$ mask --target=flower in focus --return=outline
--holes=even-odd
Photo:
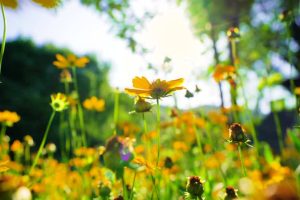
[[[235,75],[236,70],[234,66],[230,66],[222,65],[218,64],[220,65],[217,65],[215,70],[213,74],[213,77],[216,82],[219,82],[223,80],[227,80],[232,79]]]
[[[18,5],[18,1],[16,0],[0,0],[0,4],[2,4],[7,7],[14,9],[16,9]]]
[[[20,116],[15,112],[13,112],[5,110],[6,111],[0,111],[0,123],[2,123],[6,126],[10,126],[9,127],[13,126],[13,124],[18,122],[19,120],[20,122]]]
[[[60,54],[56,54],[56,58],[57,60],[53,62],[53,65],[57,67],[59,69],[65,69],[71,67],[75,67],[82,68],[86,66],[86,65],[89,61],[90,60],[86,57],[77,58],[75,55],[71,54],[70,54],[66,57]]]
[[[100,112],[104,111],[105,107],[105,102],[104,100],[99,98],[99,99],[96,97],[94,96],[88,99],[84,100],[83,104],[84,108],[86,108],[88,110]]]
[[[64,94],[60,93],[55,94],[51,95],[51,102],[50,104],[54,111],[59,112],[60,112],[68,108],[69,102],[68,103],[67,98]]]
[[[240,37],[240,33],[239,28],[235,27],[231,27],[227,32],[227,36],[230,40],[239,39]]]
[[[171,93],[177,90],[179,90],[186,89],[182,86],[181,86],[185,79],[181,78],[174,80],[169,81],[158,79],[157,79],[151,83],[149,82],[147,78],[143,77],[136,77],[132,80],[133,86],[135,88],[125,88],[126,92],[131,95],[135,95],[143,97],[150,97],[154,99],[159,99],[167,96]]]
[[[44,7],[49,9],[54,8],[58,6],[60,2],[60,0],[31,0],[34,2],[42,6],[43,7]]]

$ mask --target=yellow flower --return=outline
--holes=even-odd
[[[0,0],[0,4],[2,4],[7,7],[14,9],[16,9],[18,5],[18,1],[16,0]]]
[[[11,151],[15,152],[16,153],[22,153],[23,151],[23,144],[18,140],[16,140],[12,143],[11,147]]]
[[[86,66],[86,65],[89,61],[90,60],[86,57],[77,58],[75,55],[71,54],[70,54],[66,57],[60,54],[56,54],[56,58],[57,60],[53,62],[53,65],[57,67],[59,69],[65,69],[71,67],[75,67],[82,68]]]
[[[60,93],[55,94],[51,95],[51,102],[50,104],[54,111],[59,112],[60,112],[68,108],[69,102],[68,103],[67,98],[64,94]]]
[[[105,107],[105,102],[104,100],[99,98],[99,99],[96,97],[94,96],[90,98],[85,100],[83,103],[84,108],[86,108],[88,110],[92,110],[100,112],[104,111]]]
[[[234,66],[227,66],[221,65],[217,65],[213,75],[213,79],[214,78],[216,82],[220,82],[220,81],[228,79],[233,79],[231,78],[235,75],[235,71],[236,71]]]
[[[6,161],[1,160],[0,163],[0,173],[2,172],[6,172],[6,171],[10,169],[8,168],[7,165],[9,161],[10,160],[4,160]]]
[[[157,79],[151,83],[149,82],[147,78],[143,77],[136,77],[132,80],[133,86],[135,88],[125,88],[125,90],[128,94],[132,95],[136,95],[144,97],[151,97],[154,99],[159,99],[167,96],[171,93],[177,90],[186,89],[182,86],[181,86],[185,79],[181,78],[169,81]]]
[[[0,123],[4,123],[7,126],[11,126],[15,123],[19,121],[20,121],[20,116],[15,112],[13,112],[5,110],[6,111],[0,111]]]
[[[43,7],[44,7],[49,9],[54,8],[58,6],[60,2],[60,0],[31,0],[34,2],[42,6]]]

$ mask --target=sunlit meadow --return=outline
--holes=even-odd
[[[18,38],[13,41],[6,41],[9,25],[5,12],[18,12],[28,4],[39,7],[46,12],[53,10],[58,13],[70,1],[56,0],[0,0],[2,37],[0,60],[0,200],[56,199],[131,200],[157,199],[166,200],[232,200],[236,199],[255,200],[300,200],[300,123],[299,116],[300,94],[300,47],[300,2],[296,0],[287,1],[281,0],[254,1],[208,0],[153,1],[153,5],[132,0],[82,0],[77,2],[104,16],[111,28],[109,33],[123,42],[126,49],[144,61],[140,71],[127,65],[126,56],[117,54],[118,49],[112,45],[107,47],[114,59],[124,61],[124,72],[111,76],[108,71],[116,72],[114,65],[91,54],[80,55],[71,49],[57,47],[53,44],[36,45],[34,40]],[[165,29],[176,27],[176,23],[166,27],[156,24],[158,43],[167,47],[158,50],[138,34],[149,20],[154,19],[159,9],[155,5],[165,6],[169,3],[184,11],[196,38],[200,41],[203,61],[195,60],[194,66],[187,66],[187,62],[177,61],[184,55],[195,57],[193,50],[179,53],[170,40],[181,34],[165,35]],[[176,44],[184,49],[193,48],[193,40],[182,38]],[[109,84],[121,82],[110,77],[126,80],[125,85],[113,87]],[[131,77],[126,77],[126,71],[136,73]],[[80,25],[73,35],[80,34]],[[63,30],[52,30],[62,34]],[[76,21],[67,22],[76,25]],[[173,13],[171,18],[177,18]]]

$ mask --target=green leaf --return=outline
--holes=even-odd
[[[272,151],[272,150],[268,144],[265,144],[264,147],[264,156],[266,160],[268,163],[272,163],[274,161],[274,157]]]
[[[296,149],[299,153],[300,151],[300,140],[299,136],[296,135],[295,132],[291,131],[293,130],[288,130],[288,132],[287,132]]]

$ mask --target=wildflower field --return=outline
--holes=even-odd
[[[7,12],[26,11],[27,3],[47,12],[58,12],[71,1],[56,0],[6,0],[0,0],[2,16],[1,27],[2,33],[0,65],[0,200],[61,200],[111,200],[176,200],[232,200],[236,199],[255,200],[300,200],[300,119],[300,0],[184,0],[167,2],[184,9],[196,38],[206,47],[202,57],[209,64],[191,69],[181,64],[182,72],[191,70],[188,76],[176,72],[176,56],[161,55],[164,59],[158,64],[153,64],[147,55],[152,52],[136,36],[147,21],[156,15],[145,12],[141,15],[134,15],[138,4],[147,5],[136,0],[77,0],[78,4],[100,14],[106,18],[111,27],[110,34],[124,42],[126,49],[148,62],[122,85],[117,87],[111,86],[109,72],[114,65],[99,59],[94,55],[74,53],[71,48],[60,48],[53,44],[37,45],[33,39],[18,38],[7,40],[7,32],[10,27],[6,17]],[[117,47],[111,46],[115,59],[131,59],[117,53]],[[210,105],[198,103],[204,99],[213,99]],[[179,43],[183,46],[189,39],[181,38]],[[162,5],[163,0],[155,0],[153,4]],[[45,27],[37,27],[42,35]],[[131,71],[131,66],[123,66],[126,70]],[[78,31],[70,34],[80,34],[80,26]],[[71,15],[81,15],[76,11]]]

